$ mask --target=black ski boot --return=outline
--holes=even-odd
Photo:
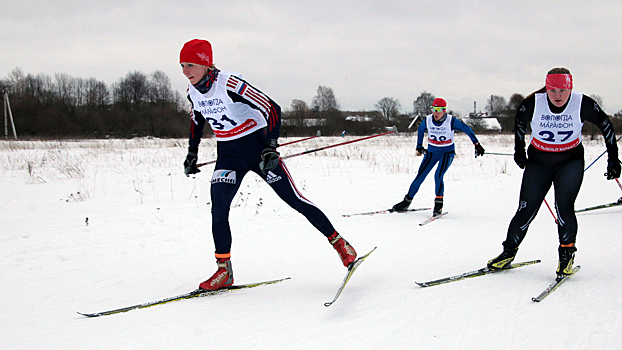
[[[557,277],[561,277],[572,274],[573,270],[573,265],[575,253],[577,250],[573,243],[572,245],[564,247],[563,245],[558,248],[559,257],[559,261],[557,271],[556,270]]]
[[[517,253],[518,247],[509,249],[504,246],[504,250],[500,255],[493,259],[489,260],[487,266],[491,269],[503,269],[508,267],[514,259]]]
[[[393,212],[402,212],[407,210],[412,201],[412,198],[410,198],[407,196],[405,196],[403,200],[400,202],[394,205],[390,211]]]
[[[441,214],[442,213],[443,203],[443,197],[436,197],[434,202],[433,217],[435,217]]]

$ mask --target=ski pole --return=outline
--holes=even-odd
[[[311,136],[313,137],[309,137],[298,140],[293,141],[289,142],[279,145],[279,147],[292,144],[295,143],[312,139],[317,137],[319,136]],[[212,164],[216,162],[216,160],[212,160],[207,162],[197,164],[197,168],[200,167],[207,165]]]
[[[615,178],[615,180],[622,191],[622,185],[618,179],[619,178]]]
[[[546,200],[547,199],[544,199],[544,203],[545,203],[554,219],[556,224],[558,224],[558,221],[556,217],[551,208]]]
[[[509,156],[513,156],[513,154],[503,153],[497,153],[489,152],[485,152],[485,154],[490,155],[500,155]]]
[[[608,151],[606,149],[601,155],[596,158],[589,166],[585,168],[584,172],[586,171],[597,161]],[[619,141],[622,137],[621,135],[616,141]]]
[[[279,147],[292,144],[295,143],[312,139],[317,137],[319,136],[312,136],[310,137],[304,138],[302,139],[289,142],[279,145]]]
[[[364,140],[393,133],[395,133],[395,131],[389,131],[391,132],[387,132],[370,136],[365,137],[349,141],[336,144],[305,151],[303,152],[293,154],[282,157],[283,160],[286,159],[298,156],[315,152],[335,147]]]

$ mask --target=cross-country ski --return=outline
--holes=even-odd
[[[345,277],[344,278],[333,299],[329,302],[324,303],[324,306],[328,307],[332,305],[339,297],[352,276],[356,270],[360,265],[369,255],[375,251],[377,247],[376,247],[363,256],[354,261],[349,267]]]
[[[439,285],[462,280],[466,279],[485,275],[493,273],[497,273],[507,271],[513,269],[530,265],[536,264],[541,262],[541,260],[533,260],[517,263],[513,263],[509,267],[502,269],[493,269],[486,267],[479,269],[452,276],[426,282],[415,282],[418,286],[423,287],[427,287]]]
[[[423,226],[428,224],[438,219],[440,219],[448,214],[448,212],[444,212],[435,216],[433,216],[424,221],[419,224],[419,226]]]
[[[540,302],[548,296],[572,276],[580,270],[581,266],[577,265],[573,269],[572,273],[570,275],[566,275],[559,277],[556,278],[541,294],[536,297],[532,297],[532,301],[536,302]]]
[[[341,215],[344,217],[361,216],[369,215],[369,216],[378,214],[395,213],[406,213],[420,211],[430,210],[433,209],[429,207],[427,208],[423,207],[425,208],[414,208],[408,209],[401,211],[396,211],[392,209],[381,210],[377,211],[366,212],[350,214],[345,214]]]
[[[281,279],[240,285],[234,285],[214,290],[197,289],[191,292],[180,295],[159,300],[135,305],[112,310],[94,313],[82,313],[78,312],[78,314],[89,317],[96,317],[109,315],[131,311],[132,310],[141,309],[164,304],[185,299],[189,299],[199,297],[211,296],[231,291],[256,287],[264,285],[273,284],[290,279],[289,277]]]
[[[609,208],[618,206],[622,206],[622,197],[615,202],[610,203],[606,204],[589,207],[577,210],[575,210],[576,213],[585,212],[600,209]]]

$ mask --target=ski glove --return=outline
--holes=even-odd
[[[607,169],[607,173],[604,174],[607,178],[607,180],[610,180],[615,179],[620,177],[621,171],[621,165],[620,160],[616,159],[617,160],[609,160],[608,162]]]
[[[423,155],[427,153],[427,150],[421,146],[417,146],[416,149],[416,150],[418,154],[419,155]]]
[[[275,139],[268,139],[265,144],[262,152],[261,153],[261,162],[259,163],[259,167],[265,175],[269,171],[273,170],[278,166],[279,160],[279,154],[276,150],[278,144]]]
[[[193,152],[188,152],[186,159],[184,162],[184,173],[185,173],[187,177],[191,174],[195,174],[201,171],[196,167],[197,159],[197,153]]]
[[[517,150],[514,155],[514,160],[517,165],[522,169],[524,169],[526,165],[527,161],[527,158],[524,150],[520,151]]]
[[[485,150],[484,149],[479,142],[478,142],[474,144],[475,148],[475,158],[477,158],[479,156],[483,156],[485,154]]]

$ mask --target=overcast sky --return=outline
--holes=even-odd
[[[546,72],[553,67],[565,66],[573,73],[575,91],[602,97],[604,109],[610,114],[622,110],[622,1],[572,1],[543,0],[449,1],[391,0],[237,1],[233,0],[79,1],[14,1],[0,0],[0,78],[5,78],[16,66],[31,74],[65,73],[74,77],[95,78],[110,85],[134,70],[148,74],[160,69],[171,78],[173,88],[184,94],[187,84],[179,65],[179,51],[185,41],[195,38],[208,39],[213,45],[215,65],[222,70],[240,72],[247,81],[271,97],[286,110],[294,98],[310,103],[320,85],[332,88],[343,110],[372,110],[376,102],[385,96],[399,99],[403,112],[412,112],[414,99],[424,91],[447,100],[450,108],[464,114],[472,111],[476,101],[478,110],[483,110],[490,95],[501,95],[508,101],[513,92],[526,95],[543,86]]]

